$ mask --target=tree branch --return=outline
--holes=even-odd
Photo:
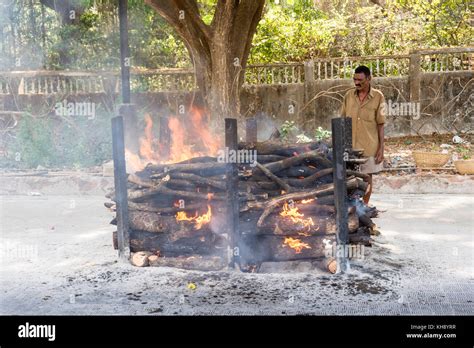
[[[174,2],[178,3],[178,6],[181,6],[185,12],[185,14],[189,16],[191,20],[196,27],[196,28],[200,30],[203,36],[208,40],[210,39],[210,27],[205,24],[202,19],[200,15],[198,5],[196,0],[177,0]]]

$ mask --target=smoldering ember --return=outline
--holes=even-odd
[[[218,0],[70,1],[10,0],[0,10],[0,169],[1,225],[0,236],[0,313],[4,315],[379,315],[473,315],[473,215],[474,172],[472,125],[474,67],[472,11],[459,2],[385,1],[312,1]],[[435,325],[421,320],[407,323],[406,330],[419,331],[409,325]],[[21,321],[39,326],[53,324],[36,318]],[[58,325],[57,343],[63,332]]]

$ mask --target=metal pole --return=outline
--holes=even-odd
[[[228,163],[226,176],[227,186],[229,221],[228,219],[229,227],[228,231],[229,231],[231,254],[229,267],[234,269],[235,263],[240,264],[240,252],[239,248],[240,242],[239,217],[238,185],[238,172],[237,163]],[[238,151],[237,120],[233,118],[225,118],[225,145],[229,151]]]
[[[257,119],[254,117],[250,118],[246,118],[246,142],[253,143],[257,142]]]
[[[123,118],[120,116],[112,118],[112,136],[113,150],[114,172],[114,179],[116,203],[117,229],[117,237],[119,254],[119,258],[124,259],[128,259],[130,255],[129,226],[128,205],[126,167],[124,145],[124,139]]]
[[[128,0],[119,0],[119,14],[120,36],[120,44],[121,66],[122,93],[123,104],[130,104],[130,55],[128,35],[128,18],[127,14]]]
[[[333,118],[332,123],[333,166],[334,195],[335,197],[336,219],[336,225],[337,229],[336,238],[337,245],[336,252],[336,256],[338,272],[346,272],[349,268],[349,262],[346,256],[346,250],[348,242],[348,209],[346,179],[346,164],[347,148],[348,144],[346,139],[346,135],[351,133],[351,118]]]
[[[131,61],[128,36],[128,16],[127,14],[128,0],[119,0],[119,14],[120,36],[121,74],[122,105],[119,108],[119,115],[123,117],[124,121],[125,135],[125,148],[135,154],[137,154],[139,150],[137,125],[138,123],[134,104],[130,104],[131,100],[130,81],[130,73]]]

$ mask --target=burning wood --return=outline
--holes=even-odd
[[[300,254],[303,249],[311,249],[311,247],[306,243],[301,242],[301,240],[300,239],[296,239],[289,237],[285,237],[285,239],[283,243],[283,246],[288,246],[293,249],[295,250],[296,254]]]
[[[203,224],[208,224],[211,220],[212,212],[211,207],[212,206],[208,205],[208,212],[202,215],[198,215],[198,212],[196,212],[194,217],[188,217],[186,212],[185,211],[181,211],[176,214],[176,221],[189,221],[194,223],[194,227],[197,231],[198,230],[202,228]]]
[[[141,139],[140,157],[131,155],[132,168],[140,168],[128,176],[128,198],[131,250],[135,252],[142,251],[159,252],[160,258],[153,254],[153,265],[165,264],[161,257],[177,257],[189,255],[206,255],[225,258],[225,245],[230,233],[226,228],[230,214],[227,207],[228,199],[227,185],[228,163],[218,163],[216,155],[218,143],[202,125],[203,121],[202,112],[192,118],[193,132],[200,146],[190,146],[187,142],[192,136],[183,132],[184,126],[178,118],[172,117],[167,120],[170,133],[169,151],[165,160],[159,161],[163,146],[153,138],[153,124],[150,117],[145,117],[145,134]],[[286,145],[274,142],[258,143],[239,143],[239,149],[257,151],[254,163],[238,163],[238,195],[242,257],[259,262],[267,260],[287,260],[324,257],[324,240],[334,240],[336,229],[332,176],[332,164],[327,144],[320,142]],[[374,227],[369,213],[358,207],[349,208],[349,226],[350,240],[355,243],[370,244],[370,228]],[[347,197],[362,196],[367,188],[366,175],[351,170],[357,161],[348,162],[346,184],[348,192]],[[350,154],[354,160],[360,158],[360,153],[355,151]],[[115,209],[113,203],[105,203],[109,209]],[[193,264],[182,259],[177,264]],[[359,205],[364,203],[354,201],[352,205]]]

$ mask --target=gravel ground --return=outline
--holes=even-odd
[[[136,268],[126,263],[119,262],[111,245],[111,234],[113,227],[108,225],[111,216],[102,205],[104,198],[100,196],[85,196],[74,198],[70,196],[0,196],[1,231],[0,236],[1,265],[0,276],[0,314],[30,314],[35,315],[80,314],[201,315],[262,314],[371,315],[414,314],[474,315],[474,222],[473,195],[380,195],[374,195],[372,203],[385,212],[375,221],[382,229],[382,236],[377,237],[373,247],[365,249],[365,259],[352,262],[352,271],[343,275],[331,275],[322,271],[319,263],[302,262],[298,263],[267,264],[262,268],[265,273],[247,274],[235,271],[207,272],[187,271],[169,268]]]

